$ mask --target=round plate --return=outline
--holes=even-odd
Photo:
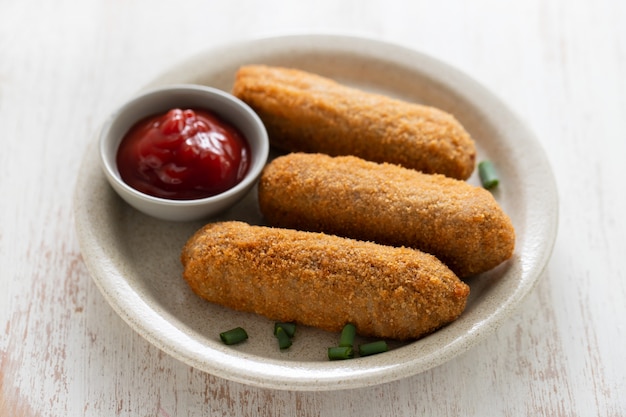
[[[495,269],[467,280],[472,290],[466,310],[458,320],[421,340],[406,344],[392,344],[392,349],[384,354],[344,361],[327,361],[327,348],[337,344],[339,335],[301,326],[290,350],[280,351],[273,335],[273,322],[257,315],[233,311],[204,301],[192,293],[183,279],[179,255],[185,242],[203,223],[176,223],[161,221],[142,215],[123,202],[109,186],[99,166],[95,137],[85,156],[79,173],[75,194],[76,226],[84,260],[102,294],[120,316],[134,329],[157,347],[191,366],[221,377],[255,386],[293,390],[325,390],[371,386],[410,376],[441,364],[462,353],[493,332],[514,310],[535,285],[550,257],[557,229],[557,195],[554,178],[544,153],[534,137],[506,106],[479,84],[450,66],[415,51],[375,40],[333,35],[299,35],[241,42],[208,51],[179,64],[144,88],[179,83],[199,83],[230,91],[237,68],[243,64],[260,63],[299,68],[323,75],[356,87],[438,107],[455,115],[477,142],[478,161],[485,159],[493,161],[499,171],[501,182],[494,195],[513,222],[517,232],[516,250],[513,258]],[[263,224],[254,189],[245,199],[222,217]],[[243,326],[249,333],[249,340],[237,346],[224,346],[219,339],[219,333],[237,326]],[[468,181],[479,184],[475,173]]]

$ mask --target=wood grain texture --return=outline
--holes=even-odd
[[[533,0],[512,3],[493,0],[432,2],[392,0],[295,2],[242,0],[215,2],[184,0],[177,2],[66,0],[59,2],[0,0],[0,289],[0,416],[17,416],[281,416],[418,416],[626,416],[626,361],[622,358],[626,339],[626,277],[621,262],[626,251],[626,197],[623,189],[626,149],[626,4],[618,0]],[[490,88],[525,119],[546,149],[556,175],[561,206],[559,235],[551,261],[540,283],[515,316],[479,345],[448,363],[408,379],[366,389],[317,393],[273,391],[237,384],[197,371],[159,351],[132,331],[105,302],[84,266],[74,231],[72,208],[73,189],[82,155],[103,118],[126,97],[175,62],[222,42],[263,35],[313,31],[366,35],[412,47],[455,65]]]

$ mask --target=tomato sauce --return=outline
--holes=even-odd
[[[123,180],[130,186],[146,194],[166,199],[181,200],[200,199],[218,194],[231,188],[241,181],[248,170],[250,155],[249,145],[241,132],[211,112],[199,109],[173,109],[164,114],[148,117],[140,121],[130,129],[120,143],[117,154],[117,166]]]

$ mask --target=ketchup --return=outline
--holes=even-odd
[[[200,199],[218,194],[231,188],[241,181],[248,170],[250,153],[248,144],[244,137],[236,128],[222,120],[211,112],[199,109],[173,109],[164,114],[148,117],[140,121],[129,130],[121,141],[117,154],[117,166],[123,180],[130,186],[146,194],[166,199],[183,200]]]

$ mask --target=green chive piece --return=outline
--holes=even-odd
[[[478,164],[478,171],[480,179],[482,184],[485,189],[491,189],[496,187],[499,183],[499,179],[494,166],[490,161],[486,160],[482,161]]]
[[[242,327],[238,327],[219,334],[223,343],[227,345],[231,345],[239,343],[245,341],[248,337],[246,332]]]
[[[286,334],[291,338],[294,337],[296,330],[296,323],[275,322],[274,327],[274,335],[276,335],[277,331],[277,330],[280,326]]]
[[[353,324],[349,323],[343,327],[341,334],[339,343],[339,347],[353,347],[353,345],[356,333],[356,328]]]
[[[359,356],[367,356],[384,352],[388,351],[388,346],[386,341],[382,340],[365,344],[359,345]]]
[[[328,348],[328,356],[329,360],[341,360],[350,359],[354,357],[354,352],[352,347],[343,347],[339,346],[337,347],[332,347]]]
[[[275,333],[276,338],[278,339],[279,347],[281,350],[289,348],[292,344],[292,342],[288,334],[284,329],[284,328],[279,326],[276,330]]]

